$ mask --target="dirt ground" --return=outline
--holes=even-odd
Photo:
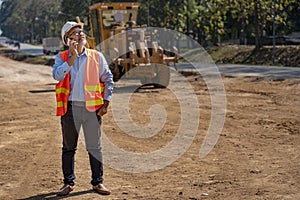
[[[225,125],[217,143],[211,152],[204,158],[199,158],[199,150],[208,127],[211,109],[209,93],[204,82],[199,75],[187,76],[197,95],[200,107],[200,124],[197,135],[188,150],[180,158],[170,165],[157,171],[141,173],[130,173],[116,170],[105,165],[104,170],[104,183],[113,193],[108,196],[102,196],[93,192],[89,183],[91,174],[86,150],[80,141],[76,156],[75,171],[77,176],[75,190],[65,199],[186,199],[190,200],[203,199],[254,199],[300,199],[300,80],[275,80],[251,77],[238,78],[230,77],[223,77],[227,100],[227,111]],[[60,120],[55,115],[55,97],[54,88],[56,81],[52,79],[51,73],[52,67],[41,65],[32,65],[11,60],[0,56],[0,90],[1,98],[0,143],[1,167],[0,178],[0,199],[62,199],[55,196],[56,191],[62,186],[61,157],[61,139]],[[124,149],[136,152],[150,152],[160,148],[170,141],[176,134],[180,116],[179,103],[169,89],[156,89],[146,88],[134,93],[130,101],[130,113],[132,118],[138,124],[149,124],[149,114],[147,110],[152,103],[159,103],[167,110],[167,120],[162,130],[156,135],[147,139],[135,138],[123,133],[121,129],[117,127],[111,111],[105,116],[102,128],[111,141]]]

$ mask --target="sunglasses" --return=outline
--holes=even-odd
[[[84,33],[85,34],[84,30],[80,29],[82,30],[76,30],[72,32],[69,36],[73,35],[78,36],[82,34],[80,33]]]

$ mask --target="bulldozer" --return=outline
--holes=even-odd
[[[170,64],[173,63],[176,69],[175,63],[178,63],[178,50],[174,46],[172,51],[167,51],[161,47],[155,36],[157,30],[146,25],[136,25],[140,2],[99,2],[89,7],[89,14],[91,37],[87,37],[88,46],[93,49],[96,49],[102,52],[108,61],[110,70],[113,74],[114,81],[117,81],[124,77],[131,79],[136,79],[140,80],[142,85],[152,85],[164,88],[169,85],[170,77]]]

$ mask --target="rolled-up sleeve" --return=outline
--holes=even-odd
[[[70,71],[70,68],[67,62],[63,62],[62,58],[61,58],[60,54],[57,54],[55,60],[55,61],[52,72],[53,78],[58,81],[62,81],[67,73]]]
[[[113,93],[114,82],[113,81],[113,76],[109,68],[106,60],[102,53],[99,54],[100,58],[100,75],[99,73],[100,82],[104,83],[105,87],[104,94],[104,100],[110,101],[112,93]]]

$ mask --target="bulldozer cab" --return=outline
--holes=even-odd
[[[136,23],[135,22],[134,18],[135,20],[137,17],[137,11],[135,10],[103,10],[102,13],[102,18],[103,28],[110,28],[114,26],[122,26],[132,24]]]
[[[140,3],[135,2],[125,2],[123,3],[98,3],[90,6],[89,10],[90,24],[92,33],[92,37],[94,38],[93,44],[90,46],[96,47],[104,41],[119,33],[127,28],[132,27],[136,25],[137,15]],[[101,47],[101,50],[105,51],[109,47]]]
[[[169,83],[170,73],[169,62],[177,63],[177,54],[171,57],[164,54],[164,50],[159,47],[158,43],[154,40],[155,36],[155,29],[152,29],[144,25],[137,25],[137,16],[140,3],[136,2],[111,2],[109,3],[97,3],[89,7],[89,15],[92,37],[88,39],[89,47],[101,51],[105,56],[108,62],[114,77],[114,81],[117,81],[124,75],[129,78],[133,78],[140,79],[142,84],[147,84],[156,83],[161,86],[166,87]]]

